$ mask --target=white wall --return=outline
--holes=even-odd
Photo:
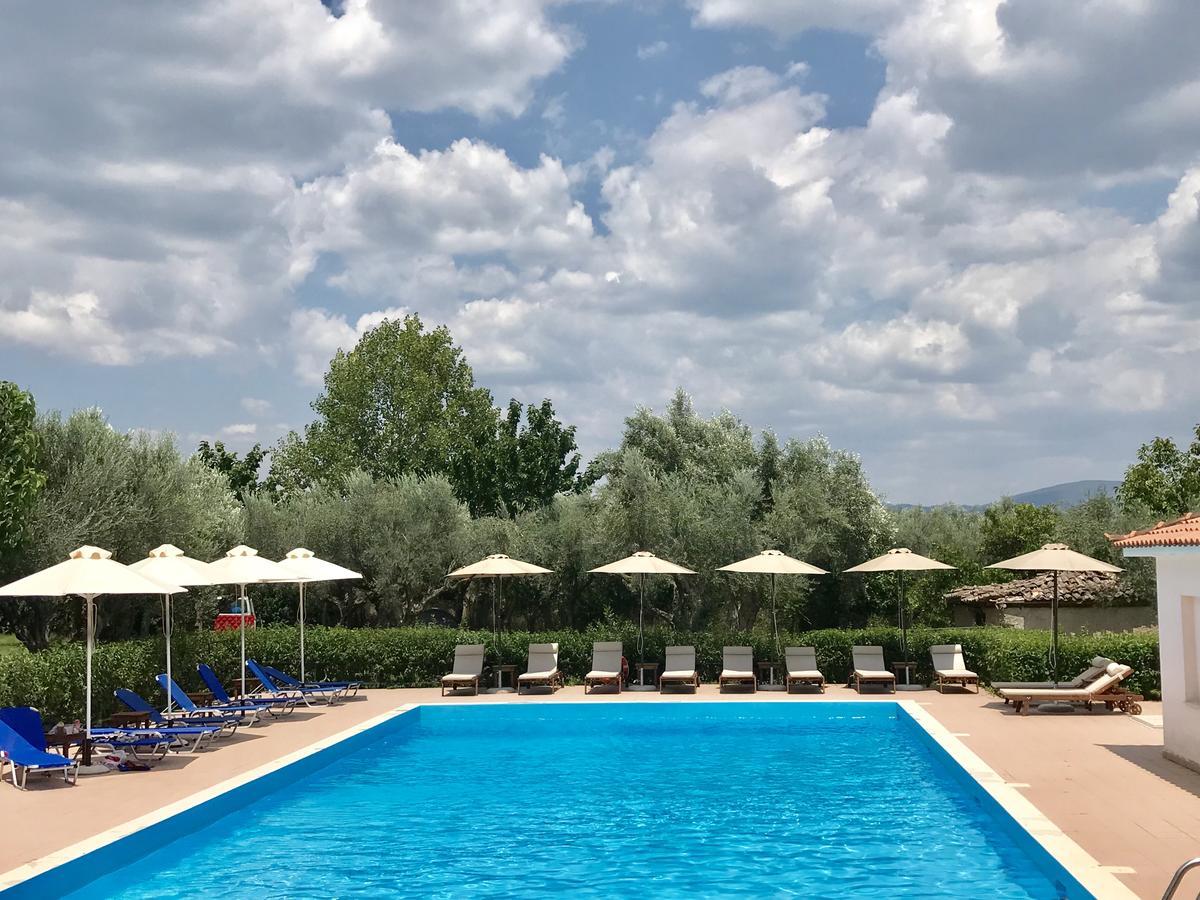
[[[1160,659],[1164,723],[1164,751],[1169,757],[1190,767],[1200,769],[1200,681],[1197,677],[1197,663],[1200,659],[1200,627],[1185,628],[1184,598],[1196,598],[1194,622],[1200,622],[1200,547],[1191,552],[1159,551],[1164,555],[1156,555]],[[1135,555],[1155,555],[1156,548]],[[1136,552],[1126,550],[1126,556],[1133,556]]]

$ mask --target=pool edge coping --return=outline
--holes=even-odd
[[[1075,841],[917,701],[905,698],[891,701],[903,711],[1049,855],[1095,897],[1116,900],[1137,899],[1138,895]],[[406,703],[159,808],[0,874],[0,893],[235,790],[405,714],[427,706],[435,709],[446,704]],[[550,701],[530,699],[520,705],[551,705]],[[470,701],[453,705],[482,706],[493,705]]]
[[[1049,855],[1054,859],[1086,889],[1098,898],[1118,900],[1138,900],[1138,895],[1069,836],[1031,801],[1007,781],[918,702],[913,700],[896,700],[897,705],[903,710]]]
[[[423,704],[407,703],[382,713],[272,760],[179,799],[171,803],[14,868],[0,874],[0,894],[57,868],[251,783],[398,717],[417,709]]]

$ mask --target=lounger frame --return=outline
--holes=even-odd
[[[1108,711],[1117,710],[1130,715],[1141,715],[1144,696],[1128,691],[1120,685],[1133,673],[1130,667],[1121,665],[1117,670],[1098,679],[1091,688],[1079,689],[1002,690],[1001,695],[1007,703],[1012,703],[1016,713],[1026,717],[1031,706],[1046,703],[1068,703],[1074,705],[1081,705],[1090,712],[1096,705],[1103,704]]]
[[[698,691],[700,684],[700,679],[698,671],[695,666],[695,651],[693,646],[668,646],[665,653],[666,659],[663,673],[658,676],[658,684],[660,691],[666,686],[689,686]],[[670,669],[672,655],[690,655],[691,669]],[[686,673],[677,675],[669,674],[676,671]]]
[[[869,646],[854,646],[852,653],[852,661],[853,669],[852,680],[856,691],[861,693],[863,685],[882,684],[890,687],[892,693],[896,693],[896,677],[894,673],[887,673],[882,667],[878,670],[864,668],[860,669],[853,657],[878,653],[880,662],[883,663],[883,651],[881,646],[867,645]]]
[[[479,693],[480,685],[484,663],[486,658],[486,650],[483,644],[475,645],[458,645],[455,649],[455,657],[452,666],[453,671],[442,677],[440,681],[441,696],[445,697],[448,691],[455,692],[469,688],[476,697]],[[478,671],[460,671],[460,658],[464,661],[478,659]],[[462,668],[468,668],[465,664]]]
[[[813,686],[818,687],[821,693],[825,692],[826,681],[825,677],[818,669],[816,661],[815,648],[809,647],[787,647],[785,651],[784,669],[785,673],[785,690],[790,693],[793,686]],[[789,659],[796,656],[811,657],[813,669],[804,671],[794,670],[800,673],[793,675]]]
[[[757,677],[754,670],[753,649],[747,646],[723,647],[722,671],[718,678],[718,690],[722,692],[727,685],[744,687],[749,686],[752,693],[757,692]],[[731,674],[728,664],[731,656],[736,657],[750,657],[750,669],[748,674],[744,674],[740,671]]]
[[[935,687],[939,693],[944,693],[944,688],[948,686],[959,686],[965,689],[974,684],[975,693],[979,693],[979,676],[975,673],[967,670],[961,644],[951,645],[934,645],[930,647],[930,654],[934,663]],[[938,655],[951,657],[951,668],[937,669]]]
[[[522,673],[517,677],[516,691],[519,696],[523,688],[536,687],[550,687],[554,692],[565,685],[565,678],[557,663],[559,648],[557,643],[530,644],[527,656],[527,668],[533,668],[532,660],[535,654],[553,656],[553,669]]]
[[[623,675],[621,669],[620,661],[623,657],[623,645],[619,642],[593,642],[592,670],[584,677],[583,684],[585,696],[593,687],[607,685],[615,685],[618,695],[623,689]],[[617,670],[614,674],[598,669],[596,663],[598,653],[616,653],[618,660]]]

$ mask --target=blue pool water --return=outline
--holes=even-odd
[[[348,754],[313,772],[275,779],[282,786],[215,820],[188,825],[190,833],[85,884],[105,863],[102,855],[76,862],[72,896],[133,898],[196,897],[619,897],[797,897],[1048,898],[1087,895],[972,785],[896,704],[656,703],[538,704],[423,707],[373,730]]]

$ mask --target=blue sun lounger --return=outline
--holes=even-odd
[[[274,679],[288,688],[298,690],[310,689],[315,691],[320,690],[335,692],[342,697],[356,695],[362,684],[361,682],[351,681],[319,681],[302,683],[293,677],[275,668],[268,666],[263,666],[264,670]]]
[[[267,669],[253,660],[248,658],[247,665],[253,675],[260,683],[265,693],[277,696],[286,695],[293,697],[307,706],[312,706],[309,700],[309,695],[314,695],[330,703],[337,699],[331,696],[330,692],[322,689],[297,687],[281,687],[266,670]]]
[[[213,738],[223,731],[233,734],[242,721],[238,716],[194,716],[184,713],[176,713],[164,714],[135,692],[129,689],[122,688],[114,691],[114,695],[122,703],[131,710],[145,714],[156,728],[160,726],[169,727],[179,731],[180,725],[211,730]]]
[[[292,711],[300,700],[299,696],[288,694],[271,696],[263,694],[243,697],[242,702],[262,707],[273,715],[283,715]],[[206,686],[220,704],[228,706],[238,703],[228,693],[212,668],[206,664],[201,663],[197,665],[197,672]]]
[[[264,710],[260,705],[232,703],[228,705],[222,704],[202,707],[195,704],[181,687],[173,679],[169,679],[164,672],[156,676],[156,680],[165,693],[178,705],[183,712],[196,718],[202,718],[206,716],[221,717],[236,717],[244,720],[244,724],[251,726],[258,722],[258,716]]]
[[[77,782],[78,763],[60,754],[49,752],[45,749],[45,733],[40,733],[36,744],[32,743],[0,717],[0,780],[2,780],[5,765],[10,766],[13,785],[23,790],[30,772],[49,774],[61,771],[65,780],[73,785]]]
[[[173,737],[140,733],[125,729],[93,728],[91,732],[92,747],[128,750],[141,759],[143,753],[148,749],[150,758],[164,756],[175,742]],[[9,726],[35,748],[50,752],[47,742],[45,727],[39,710],[27,706],[0,708],[0,721]],[[72,736],[72,743],[82,743],[84,737],[82,733]]]

